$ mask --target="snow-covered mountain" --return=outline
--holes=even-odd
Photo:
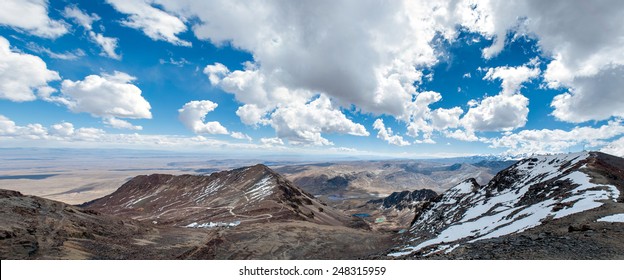
[[[112,194],[87,203],[82,206],[104,213],[160,224],[191,227],[227,227],[236,226],[242,223],[256,223],[272,221],[303,220],[319,224],[340,225],[351,220],[346,214],[326,206],[264,165],[258,165],[215,173],[208,176],[186,175],[179,176],[159,174],[137,176],[126,183]]]
[[[481,186],[473,179],[469,179],[448,190],[422,211],[418,213],[409,231],[404,237],[402,245],[395,248],[389,255],[394,257],[411,255],[418,256],[449,253],[462,245],[518,233],[576,214],[592,212],[595,217],[594,222],[608,213],[616,215],[623,212],[622,194],[624,190],[624,160],[605,154],[593,152],[583,152],[570,154],[531,157],[520,161],[497,174],[487,185]]]

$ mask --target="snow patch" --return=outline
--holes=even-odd
[[[217,178],[209,184],[202,189],[201,193],[195,200],[196,204],[203,200],[208,196],[214,193],[220,189],[225,185],[223,184],[219,184],[221,183],[219,178]]]
[[[464,181],[451,189],[451,190],[455,195],[462,194],[468,194],[472,192],[472,190],[473,184],[469,181]]]
[[[194,222],[184,227],[191,228],[208,228],[227,227],[234,227],[240,225],[241,221],[236,221],[232,222],[215,222],[201,223]]]
[[[597,220],[599,222],[615,222],[624,223],[624,213],[620,213],[622,214],[616,214],[609,216],[604,217]]]
[[[136,196],[132,196],[130,197],[131,199],[122,206],[125,208],[134,208],[134,205],[148,198],[150,198],[155,196],[161,191],[158,191],[154,193],[137,199],[132,199]]]
[[[259,201],[265,198],[273,193],[273,185],[271,181],[271,177],[267,176],[266,176],[255,184],[248,190],[245,193],[248,197],[250,201]]]

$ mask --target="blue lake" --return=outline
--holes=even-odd
[[[357,213],[355,214],[354,214],[351,216],[363,218],[370,217],[370,214],[364,213]]]

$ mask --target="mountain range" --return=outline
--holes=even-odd
[[[485,184],[499,171],[506,168],[516,162],[495,158],[489,160],[485,157],[468,157],[466,158],[418,160],[386,160],[364,161],[333,162],[279,166],[273,167],[275,171],[281,174],[287,179],[319,198],[324,200],[328,205],[347,211],[357,208],[370,200],[381,199],[395,192],[412,191],[422,189],[428,189],[441,193],[461,182],[466,178],[475,178],[478,182]]]
[[[401,162],[372,162],[360,174],[353,163],[348,168],[335,164],[281,167],[274,170],[262,164],[204,175],[173,175],[161,174],[143,175],[132,178],[111,194],[79,205],[72,205],[7,190],[0,190],[0,258],[7,259],[397,259],[623,259],[624,252],[624,159],[597,152],[578,153],[529,157],[511,164],[499,161],[449,164],[445,163],[428,164]],[[406,190],[409,179],[424,173],[441,175],[463,170],[468,174],[480,174],[486,170],[502,169],[488,181],[467,177],[445,191],[435,184],[433,189],[424,189],[421,181],[415,180],[411,190]],[[364,194],[373,189],[375,193],[346,203],[340,202],[340,195]],[[334,177],[310,178],[319,168],[328,173],[332,166],[337,170]],[[386,196],[381,196],[382,178],[395,178],[387,181]],[[370,178],[369,184],[361,187],[355,186],[364,178]],[[400,187],[392,186],[393,182],[404,182]],[[372,172],[371,164],[379,172]]]

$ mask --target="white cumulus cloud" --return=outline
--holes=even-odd
[[[185,46],[191,46],[190,42],[180,39],[177,34],[185,32],[187,28],[184,22],[179,18],[153,6],[154,1],[146,0],[107,0],[117,11],[129,15],[122,23],[126,26],[141,30],[149,37],[154,40],[162,40],[176,45]]]
[[[502,90],[501,94],[506,95],[512,95],[520,92],[522,84],[535,78],[539,76],[540,72],[540,68],[534,67],[537,66],[532,64],[530,68],[528,64],[523,66],[513,67],[506,66],[491,68],[488,69],[483,79],[492,81],[497,79],[501,80],[501,84]]]
[[[63,122],[61,123],[55,124],[50,127],[49,132],[52,135],[54,135],[62,137],[67,137],[73,135],[75,131],[74,126],[72,123],[67,122]]]
[[[407,121],[407,135],[416,138],[422,136],[422,140],[416,140],[416,143],[431,143],[434,141],[431,139],[433,131],[437,128],[433,126],[444,126],[444,124],[440,122],[446,113],[451,113],[453,116],[448,116],[448,121],[453,122],[452,118],[453,118],[456,113],[456,109],[445,110],[447,109],[437,109],[433,114],[430,108],[430,105],[439,101],[443,98],[440,93],[432,91],[419,92],[414,101],[406,104],[408,114],[398,119]],[[455,126],[455,124],[449,123],[447,124],[451,126]]]
[[[460,124],[460,117],[463,113],[462,109],[458,107],[454,107],[449,109],[440,108],[432,111],[431,114],[431,120],[432,126],[439,130],[442,130],[450,128],[457,128]]]
[[[579,123],[594,120],[604,120],[613,117],[624,117],[624,95],[622,91],[624,87],[624,64],[610,69],[606,69],[591,77],[578,77],[574,79],[573,86],[569,92],[555,96],[551,104],[554,109],[553,116],[560,120],[575,123]]]
[[[106,117],[104,117],[103,120],[104,124],[108,125],[111,127],[119,129],[140,130],[144,129],[143,128],[142,126],[136,126],[127,121],[110,116]]]
[[[275,137],[273,138],[261,138],[260,141],[263,145],[271,146],[275,146],[284,145],[284,143],[281,138]]]
[[[14,122],[10,119],[5,116],[0,115],[0,137],[4,136],[13,137],[17,137],[27,139],[45,139],[48,133],[47,129],[40,124],[29,124],[25,126],[19,126]]]
[[[11,50],[9,41],[0,35],[0,99],[5,99],[17,102],[36,100],[36,94],[48,94],[55,91],[47,84],[52,81],[61,80],[59,75],[56,71],[48,70],[45,62],[37,56],[15,52]]]
[[[236,139],[243,140],[252,141],[253,139],[248,135],[244,133],[240,132],[231,132],[230,135],[231,137]]]
[[[2,115],[0,115],[0,135],[11,135],[15,134],[16,130],[17,130],[15,122],[14,122],[8,118]]]
[[[374,129],[378,130],[377,138],[378,138],[391,144],[399,146],[407,146],[411,144],[408,141],[404,140],[402,136],[398,135],[394,135],[391,128],[386,128],[384,123],[382,119],[378,119],[374,122],[373,127]]]
[[[152,119],[150,103],[141,95],[142,91],[132,83],[136,78],[125,73],[116,71],[112,74],[90,75],[79,81],[64,80],[61,85],[61,93],[58,95],[53,95],[41,96],[44,100],[57,103],[64,105],[73,112],[78,113],[88,113],[93,116],[102,118],[106,124],[116,128],[141,129],[141,126],[134,126],[119,118],[140,119]]]
[[[608,143],[608,140],[618,136],[624,134],[624,125],[619,121],[611,121],[606,124],[596,128],[590,127],[576,127],[568,131],[557,129],[525,130],[516,133],[512,133],[496,138],[485,141],[491,143],[492,148],[507,148],[510,154],[551,153],[564,152],[569,148],[577,145],[584,144],[589,148],[594,147],[601,147]],[[618,143],[615,143],[611,148],[616,148]],[[608,145],[605,149],[609,150]]]
[[[51,19],[48,15],[48,0],[3,0],[0,9],[0,25],[8,26],[25,31],[34,35],[46,38],[57,38],[67,33],[68,31],[67,26],[64,22]]]
[[[104,140],[107,134],[101,129],[86,127],[75,129],[73,124],[68,122],[63,122],[55,124],[47,128],[42,125],[37,123],[24,125],[25,126],[16,125],[13,121],[2,115],[0,115],[0,138],[10,139],[14,139],[18,141],[31,140],[49,141],[53,140],[69,142],[80,141],[89,141],[91,142]]]
[[[444,132],[444,135],[449,138],[456,139],[461,141],[465,141],[472,142],[481,140],[474,134],[474,131],[468,131],[460,129],[455,129],[457,130],[448,130]]]
[[[191,101],[185,104],[182,108],[178,110],[179,114],[179,120],[189,129],[195,133],[200,134],[228,134],[228,130],[219,123],[215,121],[207,122],[205,120],[207,114],[215,109],[219,105],[209,100],[203,100],[201,101]]]
[[[304,104],[315,95],[311,92],[306,90],[291,90],[286,87],[276,85],[272,79],[267,79],[257,68],[255,64],[247,62],[244,70],[239,70],[231,71],[222,64],[216,63],[205,67],[204,72],[209,78],[212,85],[218,86],[228,93],[234,94],[236,100],[244,104],[237,110],[237,114],[243,123],[248,125],[269,124],[268,114],[280,106],[286,106],[292,104]]]
[[[119,60],[121,59],[121,55],[116,52],[118,45],[118,38],[106,37],[101,34],[90,31],[89,34],[90,38],[102,48],[103,55],[114,59]]]
[[[497,79],[501,80],[502,91],[498,95],[486,97],[480,102],[475,103],[472,101],[469,102],[470,108],[466,114],[462,117],[461,122],[469,135],[475,131],[507,131],[522,127],[526,124],[529,111],[528,105],[530,100],[520,93],[523,84],[538,77],[540,72],[535,61],[532,61],[527,64],[515,67],[505,66],[488,69],[483,80],[493,80]]]
[[[526,124],[529,111],[528,107],[529,99],[520,94],[508,95],[498,95],[484,98],[476,107],[470,108],[468,112],[462,117],[461,121],[464,127],[470,131],[492,131],[511,130],[522,127]]]
[[[313,101],[307,104],[292,104],[289,106],[278,108],[271,116],[271,125],[275,130],[279,138],[288,139],[290,144],[332,145],[330,141],[322,137],[321,133],[333,133],[348,134],[358,136],[368,136],[369,134],[363,125],[355,123],[347,118],[340,110],[334,109],[329,98],[324,95],[322,95]]]

